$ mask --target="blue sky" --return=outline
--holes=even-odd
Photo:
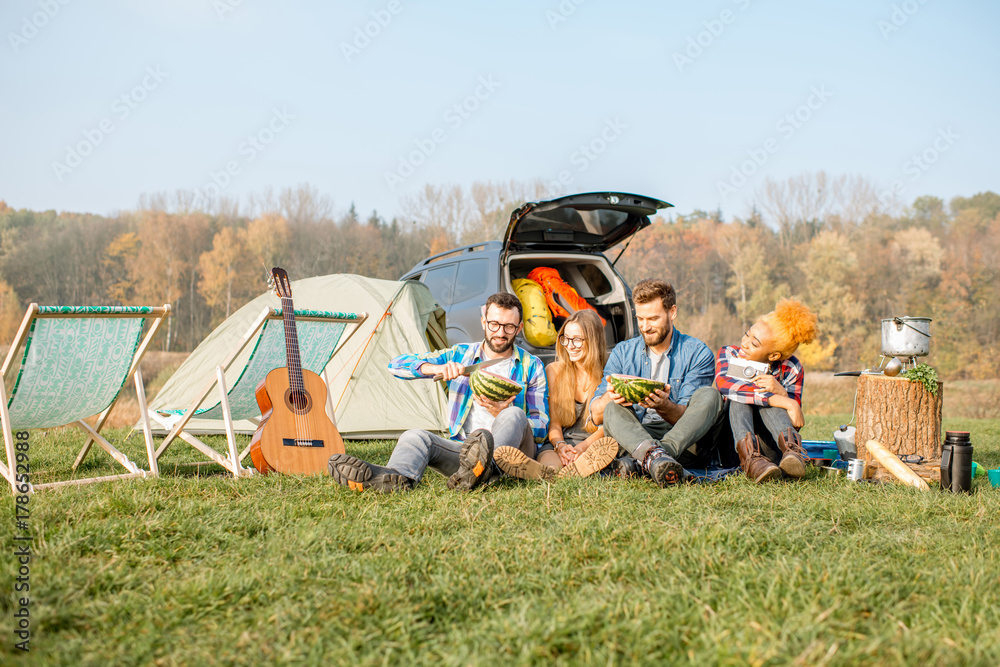
[[[907,203],[926,193],[944,198],[1000,189],[996,159],[1000,151],[1000,3],[928,0],[811,3],[756,0],[693,2],[608,2],[604,0],[461,2],[197,0],[161,1],[7,0],[0,9],[0,85],[0,197],[13,207],[105,213],[136,207],[140,194],[198,189],[206,200],[218,195],[243,199],[253,193],[310,183],[344,211],[353,201],[361,213],[399,214],[400,198],[429,184],[469,184],[475,180],[544,179],[558,193],[621,189],[673,202],[680,213],[720,207],[726,217],[747,214],[763,181],[814,171],[865,176],[885,190],[897,182],[898,198]]]

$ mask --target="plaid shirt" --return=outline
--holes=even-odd
[[[726,375],[730,360],[738,357],[740,346],[726,346],[719,350],[716,369],[716,384],[723,397],[736,402],[760,406],[769,406],[769,400],[774,394],[770,392],[755,391],[756,385]],[[804,371],[802,365],[794,355],[776,365],[772,363],[770,372],[786,390],[787,394],[801,406],[804,380]]]
[[[522,385],[524,389],[514,398],[513,405],[525,411],[537,444],[545,441],[547,435],[548,413],[547,382],[542,362],[536,357],[514,345],[512,380]],[[388,367],[390,372],[398,378],[409,380],[431,377],[420,372],[420,366],[425,363],[440,365],[453,361],[469,366],[482,360],[482,343],[456,344],[449,349],[420,354],[406,354],[398,356],[391,360]],[[462,429],[473,405],[469,376],[461,375],[448,383],[449,406],[449,427],[451,439],[462,440]]]

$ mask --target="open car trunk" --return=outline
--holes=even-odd
[[[504,282],[503,289],[513,293],[512,280],[527,278],[529,272],[538,267],[549,267],[557,270],[563,280],[576,290],[606,321],[605,335],[609,351],[617,343],[634,335],[634,317],[630,297],[624,282],[604,256],[575,253],[522,253],[511,255],[502,277]],[[555,347],[537,348],[527,343],[522,334],[518,339],[518,344],[547,362],[555,357]],[[565,318],[553,317],[553,324],[558,331]]]

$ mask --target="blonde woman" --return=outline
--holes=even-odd
[[[501,469],[513,476],[525,479],[551,479],[557,476],[587,476],[604,468],[613,461],[618,452],[618,442],[604,436],[603,428],[596,428],[588,422],[588,402],[602,379],[603,370],[608,354],[602,323],[596,311],[582,310],[572,314],[560,328],[556,353],[558,359],[545,368],[549,391],[549,444],[540,450],[537,460],[530,459],[517,449],[510,447],[498,447],[494,456]]]

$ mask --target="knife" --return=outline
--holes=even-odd
[[[467,376],[471,375],[471,373],[478,369],[487,367],[508,359],[502,358],[495,358],[474,364],[465,367],[461,374]],[[435,380],[442,380],[444,375],[437,374],[430,379]]]

